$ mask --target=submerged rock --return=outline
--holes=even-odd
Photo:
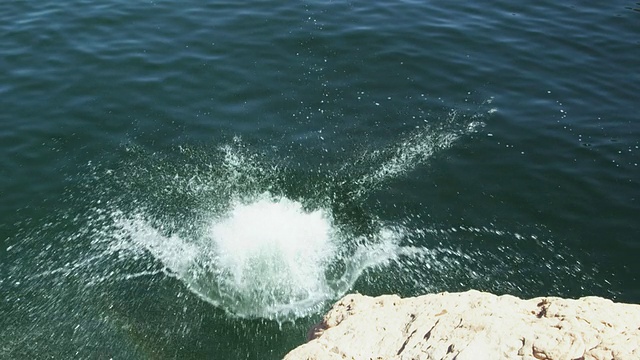
[[[640,305],[615,303],[610,300],[596,297],[586,297],[576,300],[553,297],[546,297],[524,300],[508,295],[501,296],[475,291],[459,293],[441,293],[403,299],[395,295],[372,297],[355,294],[348,295],[341,299],[309,333],[309,342],[293,350],[286,356],[285,360],[302,359],[522,359],[640,359]]]

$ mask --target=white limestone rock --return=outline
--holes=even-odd
[[[345,296],[326,314],[322,322],[311,330],[309,342],[291,351],[284,359],[446,359],[450,360],[513,359],[579,359],[640,360],[640,305],[622,304],[598,297],[587,297],[576,300],[548,297],[524,300],[508,295],[499,296],[474,290],[461,293],[442,293],[402,299],[395,295],[372,297],[355,294]]]

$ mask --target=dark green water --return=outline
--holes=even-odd
[[[0,309],[0,358],[229,359],[277,359],[305,340],[307,330],[344,292],[416,294],[477,289],[526,297],[553,295],[572,297],[596,295],[627,302],[640,302],[640,123],[640,4],[617,0],[606,5],[518,4],[502,1],[466,4],[409,1],[347,2],[168,2],[6,1],[0,4]]]

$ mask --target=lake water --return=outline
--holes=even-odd
[[[525,297],[552,295],[571,297],[594,295],[640,303],[640,3],[615,0],[604,4],[482,2],[386,1],[217,2],[121,1],[5,1],[0,8],[0,358],[229,359],[277,359],[305,340],[307,330],[344,293],[417,295],[432,292],[476,289]]]

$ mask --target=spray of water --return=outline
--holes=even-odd
[[[418,166],[427,165],[431,158],[482,127],[482,115],[462,116],[452,113],[437,125],[426,123],[384,149],[364,149],[359,155],[309,176],[277,156],[267,156],[251,150],[239,138],[210,152],[186,147],[168,155],[150,155],[134,147],[125,150],[122,162],[109,167],[93,166],[85,193],[100,193],[68,223],[79,225],[79,230],[71,234],[56,228],[56,221],[33,233],[33,243],[43,244],[49,231],[60,244],[48,244],[39,252],[25,240],[7,248],[15,266],[0,287],[11,287],[9,303],[20,310],[25,296],[39,299],[38,291],[50,297],[42,311],[52,323],[74,324],[84,318],[75,310],[100,307],[110,314],[115,291],[120,291],[125,299],[145,303],[170,293],[186,301],[184,290],[235,317],[273,319],[280,323],[318,313],[333,300],[354,289],[375,293],[412,289],[413,293],[455,288],[463,283],[515,294],[537,284],[552,268],[567,277],[584,278],[582,265],[560,251],[549,237],[494,228],[493,224],[484,227],[460,226],[440,228],[421,220],[416,224],[409,213],[403,220],[384,220],[376,214],[375,194],[393,180],[406,176]],[[482,239],[495,243],[511,245],[482,249]],[[175,287],[169,291],[157,289],[158,283]],[[54,297],[46,292],[51,287],[62,290]],[[537,253],[530,260],[522,258],[521,253]],[[138,298],[130,294],[142,285]],[[519,252],[517,244],[525,244],[526,249]],[[35,270],[24,275],[20,268]],[[84,298],[72,294],[94,294]],[[101,305],[92,303],[97,295]],[[514,263],[521,269],[513,272]],[[78,315],[66,320],[69,313]]]
[[[404,234],[400,227],[393,228],[382,226],[374,233],[359,237],[338,225],[330,211],[323,208],[312,210],[305,209],[302,203],[268,193],[264,193],[257,196],[243,199],[235,199],[228,204],[228,210],[204,223],[197,236],[167,234],[156,228],[142,213],[132,216],[118,215],[115,221],[118,249],[125,248],[133,253],[147,252],[162,263],[166,273],[180,280],[193,292],[206,301],[222,308],[234,315],[245,317],[259,317],[283,320],[304,316],[317,311],[325,302],[345,293],[367,268],[383,264],[403,254],[410,255],[409,247],[401,248],[400,243]]]
[[[402,175],[426,161],[436,152],[449,147],[462,136],[474,132],[481,123],[472,119],[460,122],[453,113],[443,127],[419,129],[391,148],[362,155],[354,162],[367,170],[347,183],[329,184],[318,191],[294,198],[277,185],[277,179],[287,175],[281,169],[247,151],[239,139],[235,139],[233,144],[221,147],[221,165],[210,167],[212,172],[192,171],[191,177],[173,175],[173,191],[180,188],[194,200],[191,206],[199,208],[197,215],[186,215],[182,221],[154,214],[153,210],[139,206],[130,211],[118,211],[113,215],[114,229],[109,230],[105,242],[121,251],[142,255],[149,254],[160,263],[164,272],[178,279],[202,299],[224,309],[235,316],[287,320],[315,313],[327,302],[347,292],[366,270],[409,258],[435,258],[439,250],[413,247],[406,240],[409,230],[398,224],[385,223],[363,209],[365,226],[356,228],[345,209],[362,207],[362,201],[386,182]],[[341,171],[351,175],[357,171],[345,165]],[[337,177],[330,177],[324,181],[331,182]],[[338,191],[346,195],[337,197]],[[166,168],[162,174],[171,173]]]
[[[366,150],[335,167],[308,177],[279,159],[253,151],[238,138],[212,152],[183,147],[169,158],[148,155],[135,147],[127,149],[122,163],[110,168],[94,166],[92,175],[103,192],[90,206],[85,215],[86,225],[65,242],[76,246],[74,251],[42,252],[45,261],[36,261],[40,271],[30,277],[35,284],[81,277],[84,287],[116,286],[123,281],[172,278],[199,298],[237,317],[274,319],[280,322],[315,314],[330,302],[361,284],[400,284],[423,291],[430,285],[449,277],[455,278],[460,269],[470,269],[461,277],[474,277],[473,273],[488,270],[474,269],[474,255],[448,246],[446,238],[458,233],[515,237],[507,232],[461,227],[441,230],[412,227],[411,222],[382,220],[369,200],[390,181],[401,178],[482,126],[481,115],[463,116],[452,113],[436,125],[426,123],[384,149]],[[494,267],[497,274],[502,274],[504,262],[497,262]],[[87,190],[94,190],[95,184],[89,181]],[[424,239],[434,239],[427,247]]]
[[[158,231],[142,216],[118,219],[117,223],[126,239],[138,247],[146,249],[157,259],[163,263],[171,274],[182,281],[195,293],[205,300],[223,308],[236,315],[251,317],[284,317],[297,314],[302,309],[308,309],[333,296],[335,291],[326,280],[325,268],[336,256],[339,239],[329,214],[322,210],[306,211],[299,202],[265,193],[251,199],[235,200],[230,203],[227,211],[204,226],[199,238],[183,238],[177,235],[167,236]]]

